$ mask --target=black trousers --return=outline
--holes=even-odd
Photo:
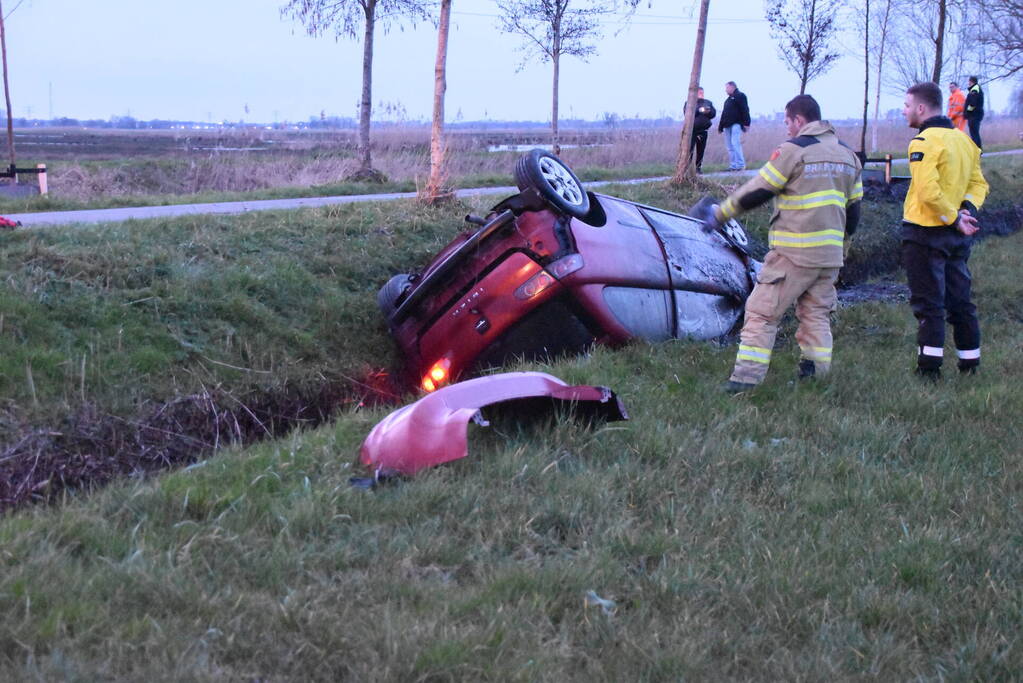
[[[981,118],[968,118],[967,121],[969,133],[971,138],[977,146],[977,147],[982,149],[982,145],[980,133]]]
[[[924,227],[904,225],[902,229],[902,255],[910,292],[910,304],[917,322],[918,366],[926,370],[941,367],[946,321],[952,325],[959,368],[966,369],[979,365],[980,345],[980,329],[975,307],[971,300],[971,276],[967,264],[973,240],[952,227]]]
[[[706,129],[701,131],[694,130],[691,139],[689,152],[691,157],[695,147],[696,159],[696,166],[697,170],[701,170],[706,146],[708,138],[708,132]]]

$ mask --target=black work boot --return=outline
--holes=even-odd
[[[747,392],[755,388],[757,385],[752,383],[736,382],[738,381],[729,380],[721,386],[721,390],[729,394],[733,395]]]
[[[972,364],[961,364],[958,366],[959,376],[970,376],[977,375],[979,371],[979,363],[974,363]]]
[[[940,368],[933,368],[917,367],[914,374],[922,380],[930,382],[938,382],[941,378],[941,372]]]
[[[814,361],[807,359],[800,359],[798,367],[798,372],[797,376],[799,380],[813,379],[815,376],[815,365]]]

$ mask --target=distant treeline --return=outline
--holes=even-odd
[[[80,119],[68,117],[45,119],[15,117],[12,124],[17,128],[70,127],[97,129],[142,130],[186,130],[209,129],[264,130],[330,130],[355,131],[359,123],[351,117],[323,116],[311,116],[307,121],[261,122],[231,121],[206,122],[183,120],[141,120],[128,116],[113,116],[108,119]],[[681,119],[663,115],[655,118],[625,117],[610,112],[595,120],[573,119],[560,119],[560,125],[567,129],[615,129],[658,128],[680,125]],[[444,125],[448,130],[516,130],[549,128],[550,121],[509,120],[450,121]],[[374,121],[375,127],[418,128],[429,129],[431,123],[426,120],[409,120],[389,121]],[[783,119],[781,112],[755,117],[755,121],[771,123]],[[900,118],[900,110],[892,109],[883,116],[888,119]],[[831,119],[835,123],[856,123],[854,119]],[[1,109],[0,116],[6,116]]]

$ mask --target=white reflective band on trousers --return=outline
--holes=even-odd
[[[943,356],[943,348],[939,347],[923,346],[919,346],[919,355],[942,358]]]
[[[957,354],[959,359],[965,360],[980,359],[980,350],[978,347],[977,349],[965,350],[957,350]]]

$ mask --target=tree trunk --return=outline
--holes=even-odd
[[[695,167],[695,156],[690,154],[690,145],[694,129],[695,112],[699,83],[702,71],[702,62],[705,44],[708,12],[710,0],[701,0],[700,13],[687,99],[685,110],[683,128],[675,174],[672,179],[672,183],[677,184],[690,183],[696,178]]]
[[[938,22],[937,33],[935,41],[935,60],[932,75],[932,81],[939,84],[942,70],[943,54],[947,9],[947,0],[938,0]]]
[[[375,11],[377,0],[368,0],[365,5],[365,23],[363,61],[363,83],[360,107],[359,134],[359,151],[361,161],[358,174],[368,176],[373,174],[371,157],[370,134],[370,129],[372,102],[372,77],[373,43],[375,24]]]
[[[874,124],[872,130],[872,143],[871,148],[872,152],[877,152],[877,130],[879,118],[879,112],[884,56],[889,28],[889,22],[892,6],[892,0],[885,0],[884,14],[880,26],[881,34],[879,38],[877,61],[877,67],[875,83],[875,93]]]
[[[870,0],[865,0],[865,19],[864,24],[865,30],[864,47],[865,69],[864,94],[864,101],[861,132],[860,147],[861,154],[866,158],[866,142],[867,124],[869,104],[869,80],[870,66],[869,62],[870,48]]]
[[[799,95],[804,95],[809,76],[809,70],[814,57],[814,39],[816,0],[811,0],[810,11],[809,27],[806,52],[803,58],[803,71],[801,76],[800,89]]]
[[[446,58],[452,0],[441,0],[438,33],[438,43],[435,68],[435,81],[431,138],[431,171],[424,198],[429,203],[436,202],[451,195],[449,190],[445,188],[444,162],[446,149],[443,138],[444,120],[444,100],[446,89]]]
[[[7,113],[8,150],[11,169],[13,170],[16,165],[14,144],[13,127],[13,115],[9,90],[8,68],[7,61],[6,49],[5,26],[3,16],[2,2],[0,2],[0,52],[2,56],[3,77],[4,91]],[[17,182],[16,175],[12,181]]]
[[[560,155],[560,149],[558,123],[559,111],[559,83],[560,61],[560,52],[556,49],[553,56],[553,88],[552,111],[552,150],[555,155]]]

